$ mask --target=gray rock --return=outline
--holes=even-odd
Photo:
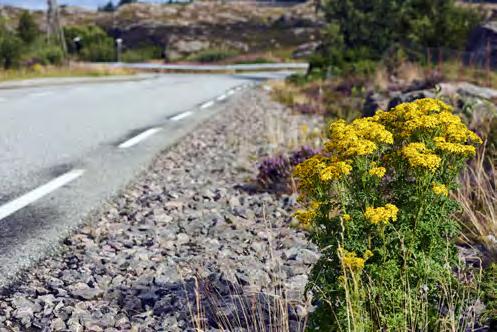
[[[89,284],[81,283],[77,283],[71,286],[70,287],[70,291],[72,296],[86,300],[91,300],[101,296],[103,292],[101,289],[97,288],[92,288],[87,285]]]
[[[56,318],[51,322],[50,329],[53,331],[61,331],[66,329],[67,328],[65,322],[60,318]]]

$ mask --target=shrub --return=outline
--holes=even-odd
[[[483,17],[473,10],[456,6],[455,0],[440,0],[436,1],[416,0],[410,1],[376,0],[365,1],[361,0],[349,0],[347,1],[328,1],[324,7],[325,16],[328,23],[327,27],[323,32],[325,44],[319,52],[323,56],[313,58],[315,66],[328,67],[339,73],[346,71],[370,71],[373,62],[381,59],[385,51],[397,44],[408,45],[418,48],[435,47],[443,47],[457,49],[463,49],[471,31],[482,21]]]
[[[21,15],[19,19],[18,27],[17,28],[17,32],[19,37],[24,43],[28,44],[32,43],[39,37],[40,33],[38,26],[34,19],[33,15],[29,11],[25,10]]]
[[[301,226],[309,231],[309,239],[320,247],[322,256],[313,269],[308,287],[313,290],[318,308],[311,316],[311,327],[325,331],[336,330],[361,331],[431,331],[464,329],[472,317],[471,307],[472,285],[463,283],[452,272],[459,264],[455,242],[459,234],[458,224],[451,216],[459,205],[447,194],[457,186],[457,175],[464,166],[466,160],[475,154],[475,144],[481,143],[481,139],[464,125],[459,117],[452,114],[450,107],[440,101],[432,99],[421,99],[414,102],[399,105],[389,112],[378,111],[374,117],[357,119],[349,123],[341,120],[331,123],[327,141],[322,152],[298,165],[295,170],[301,194],[300,201],[307,207],[294,215]]]
[[[497,328],[497,264],[493,263],[485,271],[483,280],[482,281],[482,291],[484,295],[483,299],[486,306],[483,318],[486,321],[488,321],[490,330],[488,331],[495,331]]]
[[[319,152],[318,151],[308,146],[303,146],[298,150],[291,153],[287,156],[281,154],[276,156],[266,158],[259,164],[258,169],[257,182],[260,187],[265,190],[270,190],[278,192],[281,191],[285,192],[291,190],[291,176],[294,167]]]
[[[7,69],[18,66],[21,57],[22,51],[22,43],[20,39],[13,34],[7,31],[2,31],[0,26],[0,67]]]
[[[59,46],[53,45],[44,45],[36,50],[31,56],[33,61],[40,64],[45,65],[61,65],[64,59],[64,55],[62,50]]]
[[[127,62],[141,62],[156,59],[160,59],[162,56],[162,49],[157,46],[149,45],[133,49],[129,49],[125,51],[122,55],[122,61]]]
[[[116,54],[113,39],[103,30],[99,26],[89,25],[87,26],[73,26],[64,28],[64,32],[69,53],[79,56],[81,60],[87,61],[102,62],[115,60]],[[81,50],[75,45],[74,40],[77,36],[81,39]]]

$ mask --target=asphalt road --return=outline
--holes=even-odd
[[[141,76],[137,79],[114,81],[92,81],[50,80],[11,89],[0,88],[0,287],[12,282],[17,272],[50,253],[70,231],[89,218],[106,200],[118,192],[149,164],[156,154],[182,137],[202,121],[223,109],[223,104],[234,98],[251,84],[270,78],[284,77],[288,72],[232,75],[199,75],[177,74]]]

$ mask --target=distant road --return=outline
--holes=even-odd
[[[42,257],[59,240],[88,216],[89,212],[100,206],[105,199],[113,195],[126,185],[136,174],[145,168],[157,153],[189,132],[195,126],[222,109],[224,103],[238,94],[249,85],[268,78],[278,78],[286,76],[287,72],[230,75],[184,74],[141,75],[139,79],[125,80],[103,80],[79,82],[66,79],[55,79],[30,82],[17,86],[0,85],[0,187],[0,286],[5,285],[19,269]]]
[[[186,71],[208,71],[212,72],[241,71],[262,71],[269,70],[267,71],[282,70],[307,70],[309,66],[307,63],[276,63],[254,64],[217,65],[198,65],[168,64],[146,63],[140,63],[136,64],[130,63],[108,63],[109,66],[126,68],[155,70]]]

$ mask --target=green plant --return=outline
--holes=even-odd
[[[24,43],[28,44],[32,43],[39,37],[40,33],[38,26],[34,19],[33,15],[29,11],[25,10],[27,11],[23,11],[20,17],[17,29],[17,33],[19,37]]]
[[[423,48],[428,47],[444,47],[456,49],[463,49],[470,32],[482,21],[483,16],[473,10],[456,6],[455,0],[440,0],[436,1],[418,0],[407,1],[385,0],[348,0],[344,1],[328,1],[323,8],[328,25],[323,32],[325,44],[319,51],[322,57],[314,57],[310,65],[323,66],[339,73],[358,70],[370,70],[372,63],[381,59],[385,51],[397,44],[407,44]],[[356,62],[364,62],[355,66]]]
[[[3,32],[0,26],[0,67],[7,69],[18,66],[21,58],[22,50],[22,43],[20,39],[12,33],[5,30]]]
[[[486,306],[485,311],[483,315],[483,320],[488,322],[491,331],[497,330],[497,264],[495,262],[485,269],[482,282],[482,286],[483,300]]]
[[[162,56],[162,50],[159,46],[149,45],[147,46],[142,46],[138,48],[125,50],[122,55],[122,61],[127,62],[142,62],[155,59],[160,59]]]
[[[99,26],[89,25],[87,26],[73,26],[64,28],[64,33],[68,47],[70,53],[78,56],[81,60],[98,62],[103,61],[112,61],[116,59],[116,54],[113,39],[103,30]],[[80,48],[76,45],[74,41],[76,38],[80,38]]]
[[[39,63],[43,65],[62,65],[64,58],[64,54],[60,47],[56,45],[45,45],[45,44],[37,48],[31,53],[29,55],[34,62]]]
[[[460,266],[455,245],[459,232],[458,222],[451,217],[459,204],[448,195],[457,185],[457,175],[464,166],[466,160],[475,154],[475,144],[481,143],[481,139],[464,125],[445,103],[432,99],[421,99],[411,103],[402,104],[388,112],[377,112],[374,117],[357,119],[349,123],[341,119],[331,124],[323,152],[297,166],[295,172],[301,193],[300,200],[307,208],[295,213],[300,226],[309,231],[309,237],[321,250],[322,256],[313,269],[308,286],[314,293],[318,306],[311,318],[311,327],[324,331],[346,330],[351,331],[462,331],[471,326],[474,315],[471,310],[476,285],[464,283],[454,275],[454,270]]]

